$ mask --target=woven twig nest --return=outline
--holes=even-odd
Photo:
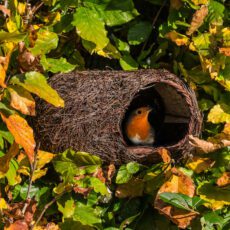
[[[99,156],[106,162],[112,162],[116,164],[132,161],[132,160],[144,163],[151,163],[159,161],[160,158],[158,152],[161,147],[167,148],[175,159],[192,151],[188,141],[188,135],[198,136],[200,133],[202,121],[194,92],[179,78],[165,70],[142,70],[132,72],[116,71],[87,71],[75,72],[67,74],[59,74],[52,77],[50,83],[58,92],[65,101],[65,108],[56,108],[46,103],[39,100],[37,104],[37,115],[33,122],[37,140],[43,149],[49,151],[57,153],[69,148],[79,151],[85,151]],[[152,146],[135,146],[129,143],[123,132],[123,123],[126,118],[129,111],[136,107],[150,103],[157,98],[163,108],[161,109],[169,119],[163,124],[159,141]]]

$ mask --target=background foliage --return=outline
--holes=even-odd
[[[0,6],[0,114],[2,120],[0,126],[0,229],[80,229],[84,230],[97,229],[115,230],[120,229],[176,229],[180,228],[209,230],[214,229],[230,229],[230,157],[229,152],[230,136],[230,3],[226,0],[123,0],[50,0],[34,1],[4,0]],[[183,78],[196,91],[200,107],[204,114],[203,140],[191,136],[191,142],[196,148],[196,154],[185,162],[175,163],[166,150],[162,150],[162,163],[147,167],[134,162],[123,165],[117,170],[114,165],[105,166],[98,157],[82,152],[67,150],[63,153],[55,154],[42,151],[35,143],[32,129],[26,121],[25,116],[35,116],[35,102],[32,95],[36,95],[55,106],[64,107],[64,102],[48,84],[47,79],[55,73],[61,72],[65,73],[77,69],[81,70],[86,68],[135,70],[141,68],[166,68]]]

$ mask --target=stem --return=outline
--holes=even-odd
[[[29,185],[28,187],[26,199],[24,206],[22,210],[22,214],[24,215],[26,210],[27,209],[30,197],[30,192],[32,187],[32,183],[33,177],[37,164],[37,157],[38,151],[40,147],[40,143],[39,143],[36,145],[34,157],[34,161],[32,165],[31,164],[30,177]]]
[[[152,25],[152,29],[154,29],[156,22],[158,18],[159,17],[162,10],[166,4],[167,2],[167,0],[165,0],[161,6],[157,13],[153,19]],[[141,54],[142,52],[145,48],[147,44],[148,40],[149,39],[147,39],[144,44],[141,50]]]
[[[53,198],[50,202],[46,204],[38,217],[38,218],[34,224],[30,227],[30,230],[33,230],[35,226],[39,223],[47,209],[53,204],[60,198],[61,198],[61,197],[65,192],[62,193]]]
[[[44,2],[42,2],[35,4],[35,5],[32,9],[33,16],[36,12],[37,11],[43,6]]]

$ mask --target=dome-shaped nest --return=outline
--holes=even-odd
[[[174,75],[165,70],[143,70],[130,72],[118,71],[93,71],[89,70],[64,74],[59,74],[54,76],[50,79],[50,83],[54,89],[56,89],[65,102],[65,108],[56,108],[40,100],[37,103],[37,115],[32,122],[35,130],[37,141],[39,141],[44,150],[57,153],[69,148],[79,151],[85,151],[100,156],[105,162],[119,164],[133,160],[144,163],[153,163],[159,161],[160,158],[158,152],[159,148],[163,147],[169,150],[174,159],[183,156],[191,151],[191,147],[188,141],[188,135],[198,136],[200,134],[202,118],[196,100],[195,94],[184,82]],[[141,106],[150,105],[153,103],[157,105],[162,115],[162,126],[155,143],[151,146],[136,146],[129,142],[124,132],[124,123],[130,111]]]

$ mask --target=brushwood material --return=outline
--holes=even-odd
[[[158,153],[161,147],[167,148],[171,153],[173,157],[177,159],[188,154],[192,149],[188,141],[188,135],[199,136],[201,129],[202,118],[197,103],[195,94],[183,81],[173,74],[165,70],[142,70],[130,72],[120,71],[95,71],[89,70],[55,75],[50,79],[50,83],[54,89],[56,89],[65,102],[65,108],[56,108],[38,99],[37,108],[37,115],[32,121],[33,126],[36,134],[36,138],[41,144],[42,149],[56,153],[61,152],[68,148],[71,148],[77,151],[85,151],[100,156],[104,161],[108,163],[112,162],[118,165],[130,161],[137,161],[142,163],[149,164],[160,161],[161,159]],[[187,116],[188,126],[182,138],[175,143],[162,146],[131,146],[126,143],[122,130],[121,125],[127,110],[134,99],[141,91],[152,86],[155,88],[163,98],[167,113],[176,116],[180,114]]]

